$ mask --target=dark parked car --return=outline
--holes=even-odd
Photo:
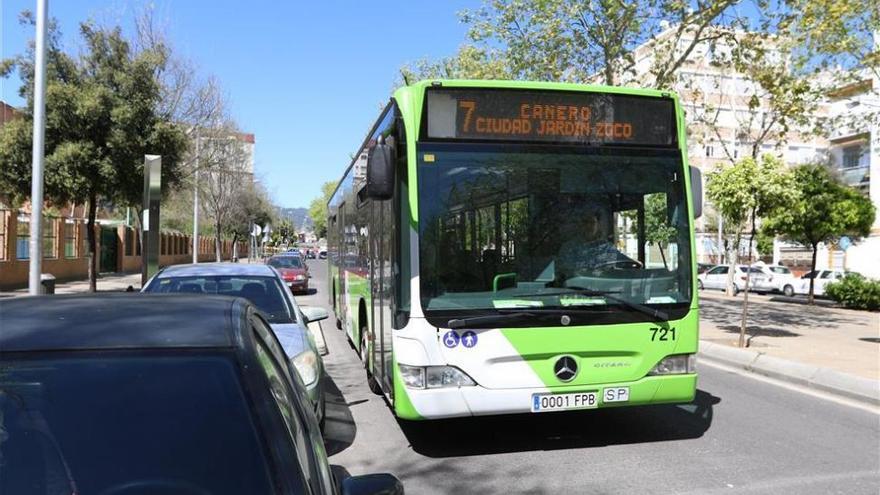
[[[0,301],[0,348],[3,352],[0,393],[0,494],[190,495],[215,494],[403,494],[401,482],[387,474],[350,477],[339,484],[333,479],[316,419],[298,374],[290,368],[280,345],[262,314],[244,299],[218,296],[116,294],[96,296],[42,296]]]

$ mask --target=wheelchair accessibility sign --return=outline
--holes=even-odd
[[[446,347],[451,349],[457,347],[460,341],[460,338],[457,332],[453,331],[448,331],[443,337],[443,342]]]
[[[476,346],[478,338],[476,333],[469,330],[460,335],[456,331],[450,330],[443,335],[442,340],[444,346],[450,349],[458,347],[460,344],[466,348],[472,348]]]

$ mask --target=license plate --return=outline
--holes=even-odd
[[[598,408],[598,395],[596,391],[586,392],[560,394],[533,394],[532,399],[531,412],[536,413],[557,411]]]

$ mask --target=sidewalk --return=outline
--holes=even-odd
[[[750,295],[746,339],[750,346],[743,350],[737,347],[742,311],[742,296],[729,297],[719,292],[701,291],[700,296],[700,323],[701,354],[707,358],[785,380],[880,403],[880,313],[828,307],[796,304]],[[830,384],[822,382],[827,377]]]
[[[141,274],[137,273],[131,274],[117,273],[100,275],[97,280],[97,288],[98,292],[119,292],[124,291],[131,285],[135,290],[139,290],[141,286]],[[57,283],[55,289],[55,294],[65,294],[86,293],[89,289],[89,283],[87,279],[61,283]],[[28,289],[24,288],[11,291],[0,291],[0,298],[15,297],[22,297],[28,295]]]

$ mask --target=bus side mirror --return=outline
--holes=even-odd
[[[393,195],[395,176],[395,164],[396,160],[394,147],[385,142],[384,138],[380,136],[375,145],[371,148],[368,159],[367,166],[367,172],[366,193],[367,197],[377,200],[385,200],[390,199]]]
[[[694,219],[700,218],[702,216],[703,202],[703,190],[702,175],[700,169],[693,166],[689,166],[690,176],[691,194],[693,209],[693,215]]]

